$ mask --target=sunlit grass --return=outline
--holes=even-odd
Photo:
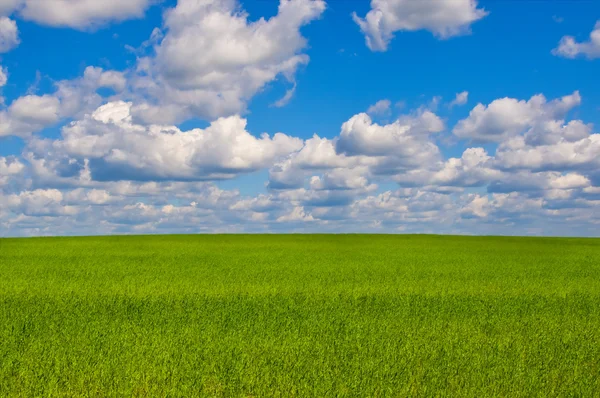
[[[600,391],[600,240],[588,239],[345,235],[216,235],[212,236],[171,236],[15,239],[0,239],[0,396],[358,396],[593,396]]]

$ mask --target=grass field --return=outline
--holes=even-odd
[[[524,396],[600,396],[600,240],[590,239],[364,235],[214,235],[206,236],[169,236],[0,239],[0,396],[137,396],[318,397],[341,396]]]

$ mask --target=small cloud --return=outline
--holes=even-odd
[[[145,52],[147,48],[154,46],[161,42],[164,37],[164,33],[158,28],[154,28],[149,39],[142,42],[140,46],[136,48],[136,47],[126,44],[124,46],[126,50],[130,52],[139,56]]]
[[[551,53],[556,56],[573,59],[579,56],[583,56],[589,59],[593,59],[600,58],[600,40],[597,39],[600,37],[600,20],[598,20],[589,36],[589,40],[585,41],[579,42],[572,36],[563,36],[559,42],[558,47],[554,48]]]
[[[387,99],[383,99],[370,106],[367,111],[368,114],[373,115],[383,115],[389,112],[391,104],[391,101]]]
[[[293,87],[287,90],[284,96],[280,99],[271,105],[278,108],[283,107],[289,103],[293,96],[295,92],[296,88],[296,83],[294,83]]]
[[[40,71],[36,69],[36,73],[34,82],[28,87],[27,92],[26,90],[27,95],[32,95],[36,93],[39,89],[40,84],[42,79],[42,75]]]
[[[557,23],[562,23],[564,20],[564,18],[559,16],[554,15],[553,17],[552,15],[552,19]]]
[[[457,93],[454,100],[449,104],[450,109],[451,108],[458,105],[458,106],[463,105],[468,101],[468,91],[462,91],[464,92]]]
[[[430,102],[429,105],[429,109],[434,110],[436,110],[437,109],[440,102],[441,102],[442,98],[441,96],[434,96]]]
[[[0,66],[0,87],[1,87],[5,86],[8,80],[8,73],[7,68]]]

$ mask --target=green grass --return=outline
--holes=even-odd
[[[591,239],[362,235],[214,235],[210,236],[172,236],[0,239],[0,396],[149,396],[306,397],[353,396],[509,396],[513,397],[600,396],[600,240]]]

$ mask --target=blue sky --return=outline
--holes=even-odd
[[[266,1],[203,0],[107,2],[100,9],[93,0],[0,1],[0,62],[5,82],[1,89],[4,105],[0,119],[0,236],[35,235],[198,232],[417,232],[528,235],[600,235],[600,149],[599,120],[600,4],[595,2],[437,0],[429,2],[406,0],[340,1],[302,0]]]

